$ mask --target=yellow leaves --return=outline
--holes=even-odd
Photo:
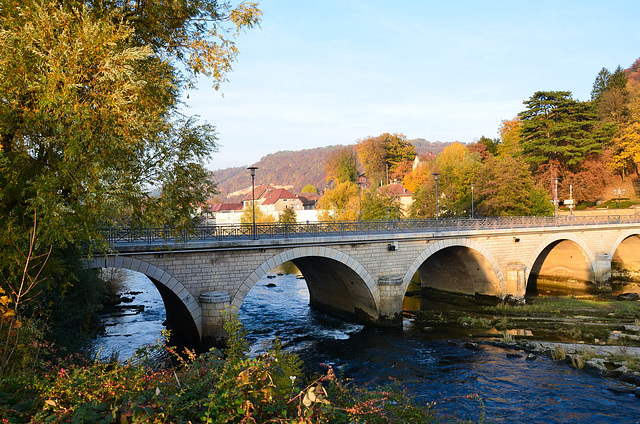
[[[15,317],[15,310],[10,307],[12,301],[10,297],[6,295],[4,289],[0,288],[0,303],[0,316],[3,320],[7,321]]]
[[[622,126],[618,136],[614,138],[614,142],[619,149],[619,153],[615,154],[611,163],[612,167],[616,169],[622,168],[627,161],[632,161],[636,163],[640,163],[640,122],[632,122],[623,126]]]
[[[241,30],[245,28],[252,28],[258,24],[263,13],[259,10],[257,2],[241,2],[230,14],[230,19],[236,26],[236,35],[238,35]]]
[[[520,144],[522,137],[522,121],[518,118],[513,118],[515,119],[503,121],[500,130],[501,143],[498,147],[498,153],[501,155],[517,156],[522,150]]]
[[[303,405],[308,408],[315,404],[331,405],[327,397],[328,396],[326,390],[322,386],[318,384],[309,388],[306,392],[304,396],[302,401]]]

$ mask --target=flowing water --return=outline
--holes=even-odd
[[[483,344],[481,350],[467,349],[461,340],[433,339],[406,320],[403,329],[383,329],[360,325],[308,307],[309,296],[305,281],[293,275],[279,275],[274,278],[260,280],[248,295],[240,311],[240,318],[245,325],[253,354],[263,352],[276,336],[285,343],[288,349],[299,354],[309,371],[320,373],[327,370],[323,364],[331,365],[339,375],[361,384],[379,383],[384,385],[391,378],[401,381],[417,399],[426,405],[435,402],[435,409],[449,417],[479,419],[483,407],[489,421],[511,423],[640,423],[640,400],[632,394],[615,394],[622,383],[571,368],[566,364],[542,357],[530,362],[526,357],[507,357],[507,353],[524,353]],[[145,311],[137,317],[129,315],[108,319],[110,330],[101,340],[105,347],[122,346],[121,357],[133,351],[129,341],[156,341],[164,316],[155,312],[162,301],[148,279],[143,292],[156,294],[156,301],[145,300],[147,295],[137,295],[133,303],[145,302]],[[468,399],[477,394],[482,401]],[[145,277],[137,275],[133,283]],[[136,286],[128,291],[141,291]]]
[[[141,346],[151,345],[164,340],[162,332],[165,328],[163,324],[166,318],[165,309],[162,298],[156,288],[147,277],[140,273],[127,270],[120,270],[123,274],[125,287],[121,295],[131,301],[123,302],[102,315],[102,319],[105,329],[104,333],[98,336],[93,345],[99,358],[103,360],[116,356],[122,359],[131,358]]]

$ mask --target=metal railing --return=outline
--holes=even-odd
[[[441,232],[465,230],[487,230],[560,227],[574,227],[640,223],[640,215],[604,215],[600,216],[522,217],[460,218],[418,219],[409,219],[374,221],[345,221],[302,223],[266,223],[256,224],[255,236],[252,224],[194,226],[188,230],[178,230],[171,228],[105,228],[101,231],[105,241],[110,245],[135,244],[171,244],[204,241],[212,241],[293,238],[300,237],[321,237],[376,234],[396,234],[416,232]]]

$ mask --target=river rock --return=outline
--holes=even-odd
[[[276,284],[274,283],[269,283],[265,286],[268,287],[276,287]]]
[[[639,294],[635,292],[627,292],[629,293],[624,293],[620,294],[617,296],[617,300],[624,301],[636,301],[640,298],[640,294]]]
[[[529,353],[526,358],[527,359],[525,360],[532,361],[537,359],[537,355],[536,355],[533,353]]]
[[[633,393],[635,394],[637,389],[635,387],[629,386],[612,386],[607,389],[614,393],[619,394],[629,394]]]
[[[510,352],[506,354],[507,358],[522,358],[522,355],[520,353]]]
[[[472,342],[465,342],[463,345],[463,347],[474,351],[478,351],[482,349],[482,348],[478,343]]]

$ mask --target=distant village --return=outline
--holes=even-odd
[[[255,187],[255,195],[250,187],[231,193],[229,197],[238,197],[243,196],[239,202],[217,202],[211,199],[202,211],[202,215],[206,224],[225,225],[242,223],[242,216],[251,210],[252,201],[255,201],[256,212],[271,218],[270,221],[278,221],[281,215],[288,209],[295,212],[296,222],[315,222],[319,220],[319,212],[318,205],[323,193],[298,193],[290,186],[259,185]],[[378,188],[399,203],[402,215],[407,216],[409,207],[413,201],[413,192],[409,191],[401,183],[393,183]]]
[[[243,223],[243,215],[251,214],[251,203],[255,202],[256,213],[263,217],[267,217],[265,221],[279,221],[281,216],[285,211],[290,210],[294,212],[296,222],[319,222],[319,203],[324,194],[324,190],[317,190],[313,192],[298,192],[291,186],[285,186],[265,184],[256,186],[253,191],[251,186],[229,194],[226,198],[234,200],[221,202],[217,199],[210,199],[201,210],[201,215],[204,223],[210,225],[230,225]],[[406,188],[399,182],[395,181],[377,188],[379,191],[399,205],[401,217],[407,217],[413,200],[414,193]],[[432,153],[420,156],[415,156],[412,167],[414,170],[432,160],[436,156]],[[363,191],[368,188],[365,178],[358,182]]]

